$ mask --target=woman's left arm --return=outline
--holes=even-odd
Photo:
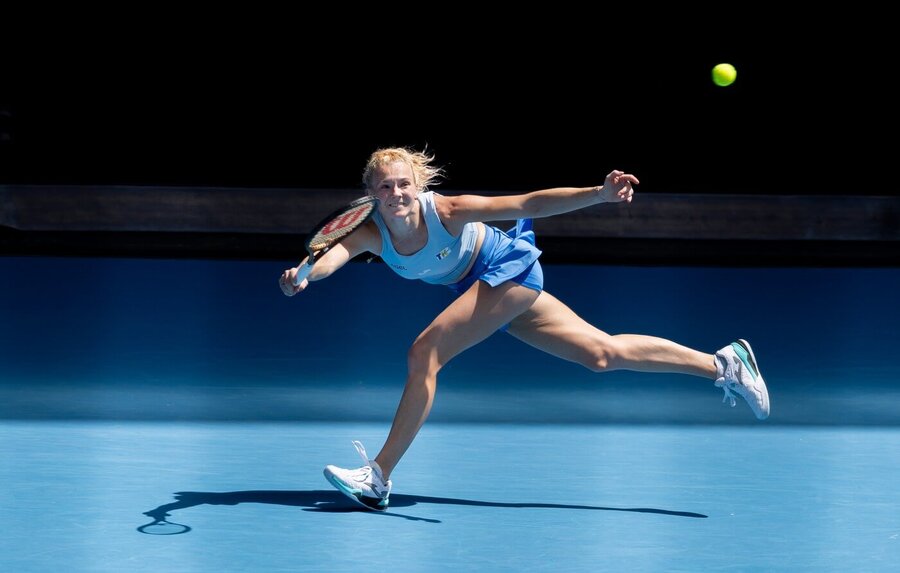
[[[621,171],[613,171],[606,176],[603,186],[579,188],[565,187],[540,190],[524,194],[492,197],[473,195],[466,195],[443,197],[440,207],[442,220],[449,226],[455,226],[475,221],[508,220],[523,218],[541,218],[569,212],[603,202],[631,202],[634,191],[632,185],[640,183],[635,176]]]

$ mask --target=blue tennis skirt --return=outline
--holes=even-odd
[[[481,280],[492,286],[496,286],[508,280],[540,292],[543,288],[543,274],[538,258],[542,252],[535,245],[535,239],[531,219],[519,219],[515,227],[506,232],[485,224],[485,234],[481,248],[471,269],[460,281],[447,286],[458,295],[463,293],[477,280]]]

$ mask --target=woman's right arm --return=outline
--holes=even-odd
[[[279,285],[283,293],[287,296],[292,296],[304,290],[308,285],[310,281],[322,280],[337,271],[356,256],[365,252],[380,253],[381,238],[376,226],[372,222],[368,222],[334,246],[317,260],[307,278],[302,281],[300,285],[294,285],[293,280],[297,273],[300,266],[304,265],[308,257],[304,258],[298,266],[284,271],[279,280]]]

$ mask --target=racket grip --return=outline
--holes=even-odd
[[[310,273],[314,265],[310,262],[301,266],[298,270],[296,275],[292,282],[295,286],[299,286],[302,282]]]

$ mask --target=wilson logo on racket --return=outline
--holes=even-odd
[[[340,217],[328,223],[320,232],[321,235],[327,235],[352,225],[361,217],[366,216],[371,209],[366,206],[346,213]]]

